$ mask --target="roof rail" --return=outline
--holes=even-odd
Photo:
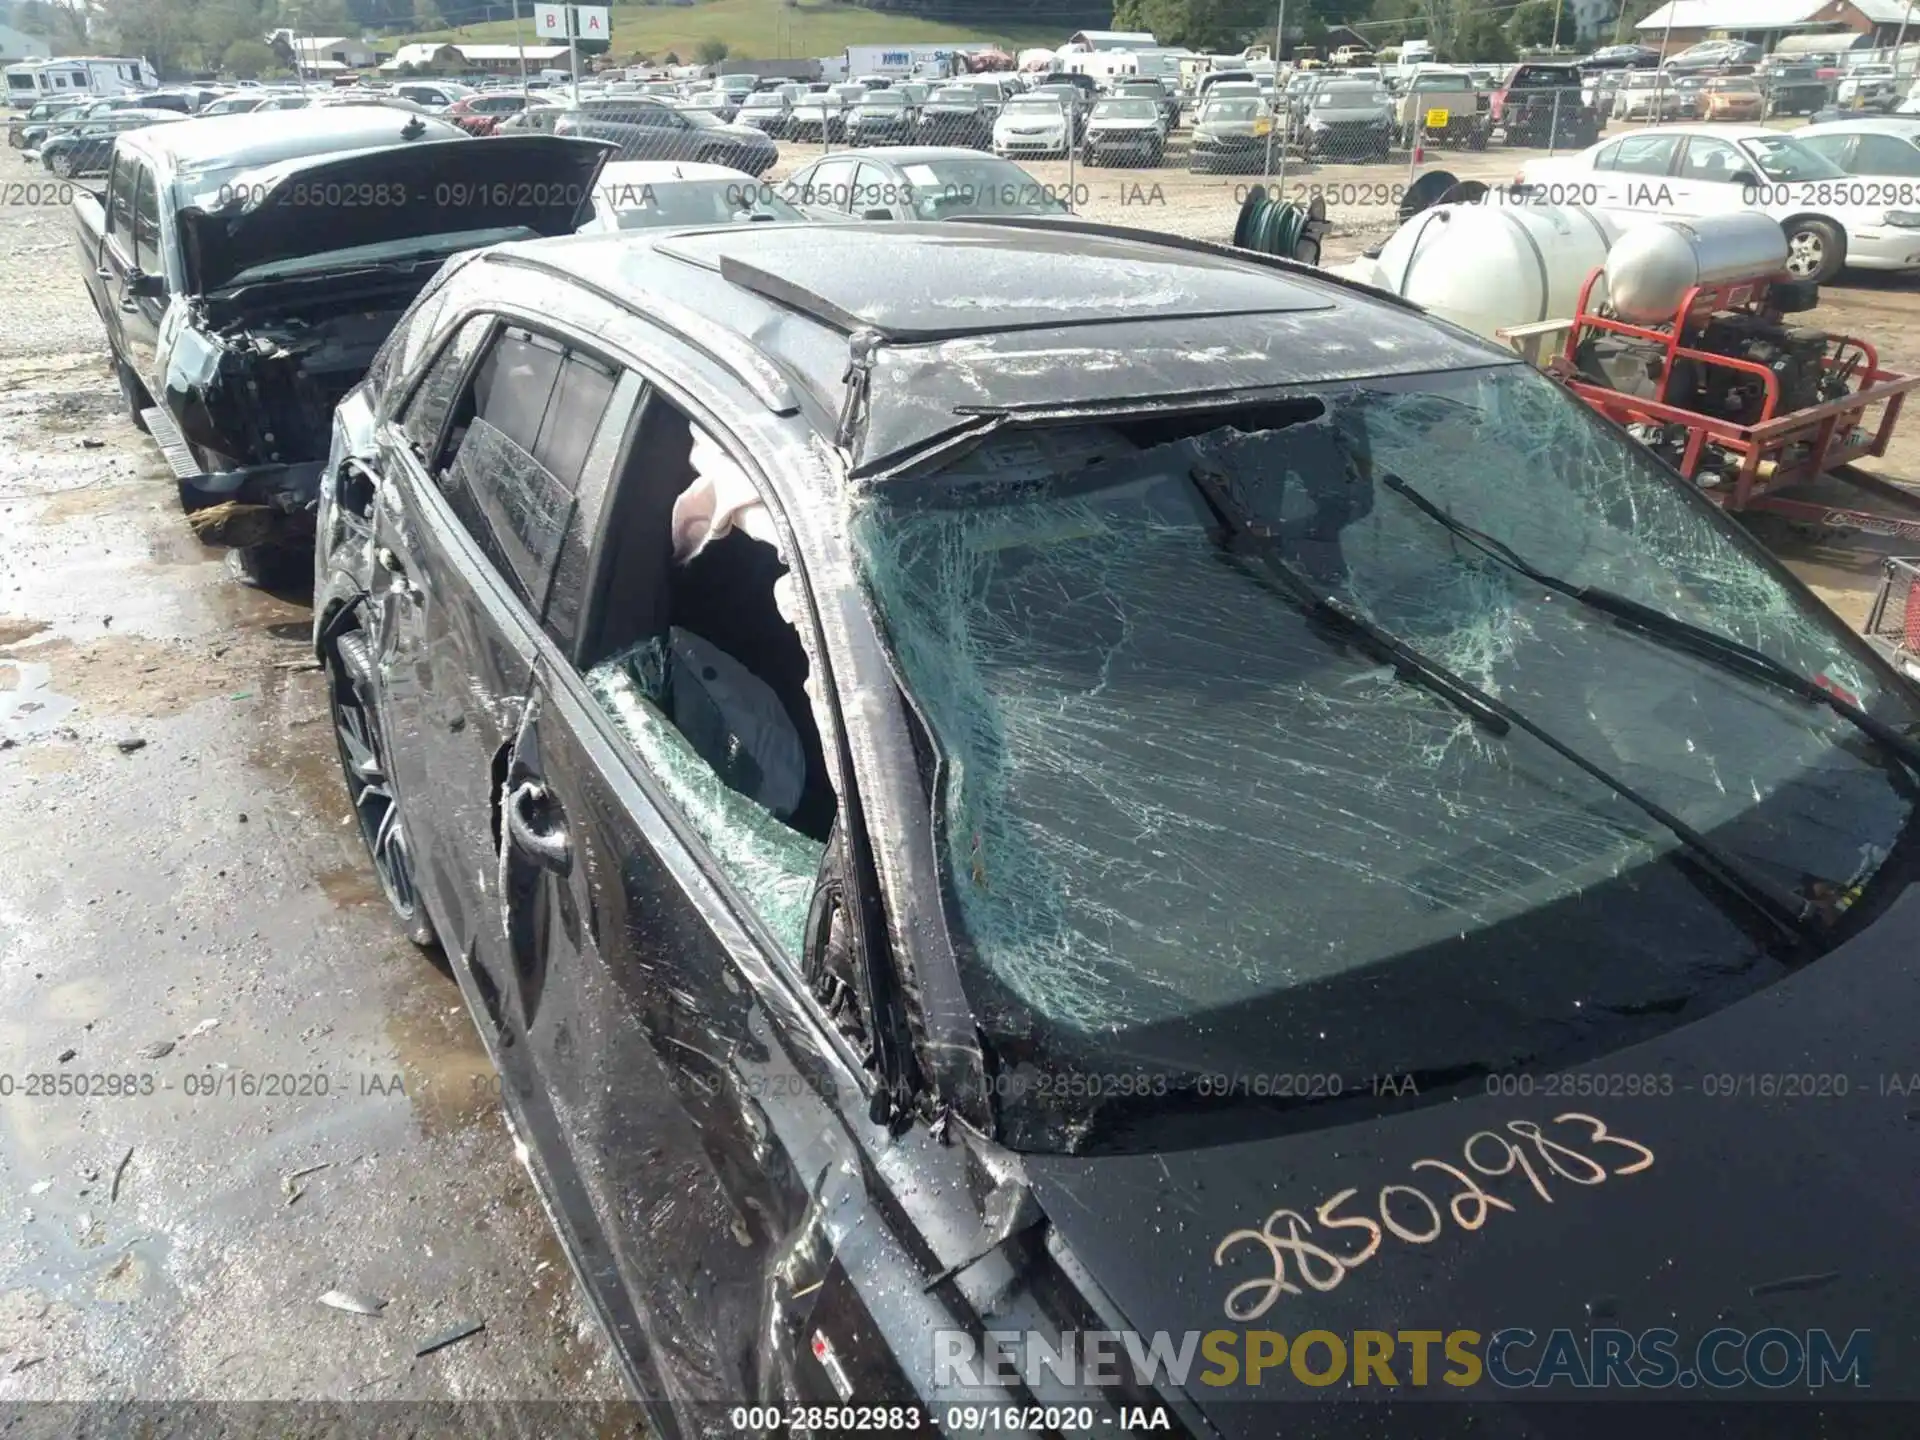
[[[885,328],[872,325],[813,292],[731,255],[720,256],[719,272],[723,280],[769,301],[795,311],[848,335],[864,329],[874,330],[886,336]]]
[[[760,351],[689,307],[655,293],[648,296],[644,310],[635,306],[629,298],[535,255],[488,250],[480,257],[485,262],[540,271],[564,280],[612,304],[659,325],[740,379],[772,413],[783,416],[798,413],[802,406],[788,378]]]
[[[1062,218],[1035,216],[983,214],[952,218],[946,224],[977,224],[1018,229],[1045,230],[1068,230],[1078,233],[1147,242],[1167,248],[1220,256],[1258,265],[1348,289],[1416,313],[1425,314],[1425,307],[1395,293],[1292,259],[1192,237],[1070,217]]]

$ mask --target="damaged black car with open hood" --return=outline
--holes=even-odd
[[[103,189],[78,194],[73,211],[82,272],[106,330],[118,381],[135,421],[152,433],[179,481],[183,501],[196,520],[202,537],[266,548],[305,541],[334,406],[359,379],[395,322],[450,255],[483,244],[569,233],[590,210],[592,184],[609,149],[597,142],[544,136],[503,137],[479,143],[444,121],[376,105],[214,118],[129,133],[117,142]]]
[[[1290,262],[1061,218],[632,231],[489,247],[449,263],[339,410],[320,502],[314,616],[346,788],[385,893],[414,940],[439,943],[496,1066],[523,1157],[655,1433],[1118,1433],[1161,1423],[1195,1436],[1442,1434],[1438,1405],[1396,1427],[1363,1400],[1463,1396],[1476,1436],[1562,1436],[1524,1403],[1527,1376],[1598,1372],[1616,1395],[1698,1384],[1741,1398],[1920,1391],[1920,1248],[1912,1244],[1920,936],[1920,694],[1689,483],[1539,370],[1394,298]]]

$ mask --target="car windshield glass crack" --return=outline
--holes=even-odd
[[[1616,918],[1540,946],[1525,987],[1505,996],[1515,1023],[1570,1024],[1595,1009],[1642,1010],[1759,965],[1761,946],[1670,857],[1674,836],[1560,757],[1493,738],[1463,714],[1326,644],[1297,606],[1219,552],[1189,471],[1203,463],[1240,476],[1246,501],[1324,592],[1547,727],[1785,890],[1807,898],[1858,893],[1908,820],[1910,806],[1867,739],[1835,714],[1759,688],[1732,689],[1690,656],[1661,650],[1479,553],[1391,494],[1376,504],[1381,471],[1410,476],[1437,503],[1575,583],[1604,587],[1763,649],[1804,674],[1825,674],[1890,723],[1907,719],[1836,621],[1781,580],[1667,472],[1532,371],[1506,368],[1321,389],[1317,418],[1271,414],[1001,432],[934,477],[865,491],[852,522],[874,608],[941,750],[942,858],[968,940],[961,957],[1003,1022],[1055,1024],[1085,1037],[1201,1017],[1401,963],[1604,898]],[[1448,1025],[1435,1016],[1411,1036],[1444,1052]],[[1341,452],[1362,458],[1355,483]]]

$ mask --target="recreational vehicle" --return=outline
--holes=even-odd
[[[27,108],[43,100],[70,97],[104,97],[158,88],[158,77],[146,59],[134,57],[62,57],[21,62],[5,68],[8,104],[16,108]]]

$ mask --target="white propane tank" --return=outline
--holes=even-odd
[[[1412,216],[1383,246],[1368,275],[1356,275],[1415,302],[1439,316],[1492,340],[1499,329],[1573,315],[1583,283],[1605,260],[1619,230],[1611,220],[1587,207],[1449,203],[1435,205]]]
[[[1632,226],[1619,237],[1605,261],[1607,297],[1614,314],[1631,323],[1670,321],[1689,290],[1697,285],[1765,278],[1784,272],[1789,253],[1782,225],[1762,212],[1740,211],[1688,220],[1669,220]]]

